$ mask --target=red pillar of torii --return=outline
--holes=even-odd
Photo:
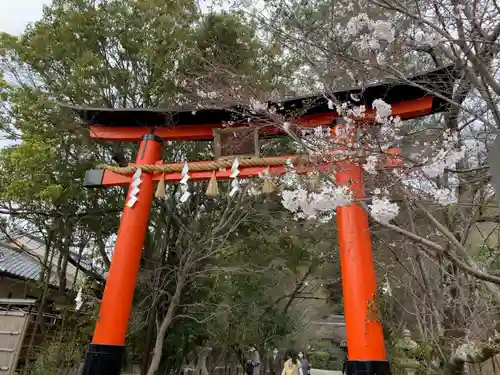
[[[182,178],[180,172],[160,174],[143,172],[133,177],[106,170],[91,170],[86,173],[85,187],[102,187],[122,185],[130,185],[118,233],[111,265],[106,283],[99,316],[92,341],[88,348],[83,375],[119,375],[124,351],[126,334],[135,286],[140,264],[143,243],[147,228],[155,181],[177,182]],[[377,292],[367,213],[355,203],[337,209],[337,218],[348,351],[347,375],[390,375],[376,296]],[[224,122],[233,121],[234,112],[226,109],[193,111],[189,110],[168,111],[153,109],[96,109],[71,107],[88,126],[91,138],[110,141],[129,141],[140,142],[135,165],[156,165],[162,163],[162,140],[196,141],[213,139],[213,129],[222,128]],[[407,84],[382,84],[365,88],[362,92],[358,89],[335,93],[335,97],[341,102],[350,101],[354,94],[363,96],[360,103],[370,108],[373,100],[381,98],[392,105],[392,114],[405,120],[440,112],[447,108],[453,73],[448,67],[411,78]],[[280,104],[283,114],[302,109],[304,113],[298,121],[302,127],[332,126],[338,118],[337,113],[329,108],[323,95],[285,101]],[[364,199],[362,166],[351,162],[340,162],[335,165],[341,169],[335,175],[338,185],[349,185],[356,199]],[[239,167],[241,178],[256,176],[268,166]],[[190,171],[190,180],[209,180],[214,171]],[[282,130],[272,127],[260,129],[260,136],[283,136]],[[230,179],[230,170],[215,170],[217,179]],[[286,170],[284,165],[270,167],[270,174],[284,174]],[[166,111],[175,125],[165,125]],[[256,124],[235,121],[236,126],[255,126]],[[133,194],[139,198],[134,204],[129,204]],[[319,168],[328,171],[329,165],[323,164]],[[305,167],[302,172],[314,169]],[[439,94],[431,96],[430,91]],[[137,196],[137,183],[140,191]]]

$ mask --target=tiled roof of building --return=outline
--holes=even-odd
[[[39,280],[43,269],[42,259],[45,253],[45,245],[44,241],[31,234],[20,231],[14,231],[9,234],[9,238],[0,239],[0,273],[6,274],[12,277],[35,281]],[[82,259],[75,252],[70,252],[70,257],[73,262],[77,262],[91,270],[91,264]],[[67,272],[67,286],[71,285],[74,281],[71,275],[74,275],[75,267],[69,263],[68,267],[69,275]],[[57,287],[59,284],[59,279],[54,269],[51,275],[51,285]]]
[[[4,243],[0,243],[0,272],[5,273],[13,277],[29,280],[39,280],[43,267],[41,261],[35,256],[28,253],[27,252],[9,244]],[[58,278],[53,275],[51,277],[51,285],[56,286],[58,285]]]

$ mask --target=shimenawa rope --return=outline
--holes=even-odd
[[[359,157],[363,156],[363,151],[341,151],[327,155],[316,155],[306,156],[302,155],[292,156],[287,159],[280,157],[260,157],[238,158],[239,166],[245,167],[258,166],[266,167],[273,166],[277,166],[286,164],[288,159],[295,166],[312,165],[319,163],[339,162],[354,157]],[[96,168],[105,169],[120,174],[130,174],[140,167],[143,172],[171,173],[176,172],[181,172],[185,164],[180,163],[178,164],[164,164],[152,165],[148,164],[142,165],[131,164],[125,167],[106,164],[100,164]],[[189,171],[199,172],[200,171],[215,171],[221,169],[231,168],[234,159],[226,159],[207,162],[202,164],[198,163],[188,163]]]

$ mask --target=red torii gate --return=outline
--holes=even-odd
[[[125,204],[93,339],[87,350],[83,375],[119,375],[121,366],[129,317],[154,190],[154,182],[163,179],[168,182],[181,181],[180,164],[170,173],[149,173],[145,171],[141,174],[139,199],[132,206]],[[359,205],[352,204],[337,209],[337,218],[348,351],[347,375],[390,375],[376,299],[376,281],[367,214]],[[162,164],[162,140],[196,141],[213,139],[213,129],[221,128],[230,120],[235,127],[250,127],[262,124],[244,122],[247,116],[235,118],[234,113],[241,112],[242,108],[198,110],[194,112],[190,109],[171,110],[151,109],[96,109],[81,107],[70,107],[87,124],[91,138],[99,140],[140,142],[135,167]],[[410,78],[406,83],[388,83],[335,93],[336,100],[347,103],[355,94],[361,98],[359,103],[369,108],[375,99],[383,99],[392,106],[392,115],[405,120],[440,112],[447,109],[453,81],[454,72],[448,67]],[[329,109],[327,99],[322,95],[291,99],[280,103],[279,112],[284,115],[303,110],[298,122],[303,127],[334,126],[340,118],[334,110]],[[364,199],[362,166],[352,162],[344,161],[335,164],[342,169],[336,172],[336,180],[339,185],[348,184],[356,199]],[[85,187],[99,187],[130,185],[127,197],[133,192],[132,177],[104,169],[88,170],[85,180]],[[209,180],[214,172],[218,179],[229,179],[230,170],[190,170],[190,180]],[[260,166],[240,166],[240,178],[256,176],[269,166],[265,163]],[[275,127],[264,127],[259,130],[259,136],[285,136],[285,132]],[[282,174],[287,171],[284,164],[270,167],[271,174]],[[306,166],[298,170],[303,173],[314,169]],[[328,170],[330,164],[320,164],[320,169]],[[166,125],[166,114],[170,119]],[[206,162],[191,163],[201,165]]]

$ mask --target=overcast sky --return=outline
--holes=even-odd
[[[29,22],[34,22],[41,18],[43,5],[49,4],[52,0],[0,0],[0,32],[6,32],[10,34],[17,35],[22,33]],[[0,148],[13,143],[12,141],[6,141],[0,132]]]
[[[43,5],[47,5],[51,3],[52,0],[0,0],[0,32],[8,32],[9,34],[18,35],[22,33],[29,22],[35,22],[41,18]],[[223,2],[224,6],[219,5],[213,6],[212,10],[228,9],[235,0],[227,0]],[[208,4],[213,4],[214,0],[197,0],[202,10],[207,11],[209,10]],[[255,6],[259,1],[256,0],[253,5]],[[215,3],[219,3],[219,1],[215,1]]]
[[[11,34],[17,35],[21,34],[28,23],[36,21],[41,17],[43,4],[44,5],[50,4],[51,0],[0,0],[0,32],[7,32]]]

